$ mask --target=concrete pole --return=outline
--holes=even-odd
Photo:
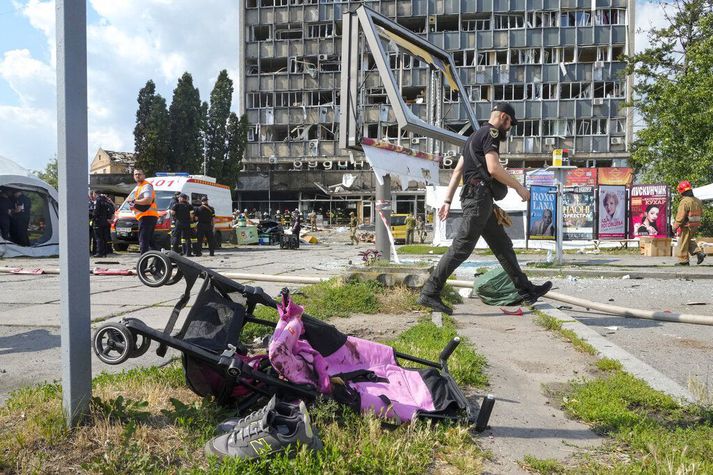
[[[391,207],[391,193],[390,174],[383,177],[383,186],[377,182],[376,187],[376,208],[377,212],[375,218],[376,243],[376,248],[382,255],[382,260],[391,261],[391,249],[387,230],[384,221],[390,225]]]
[[[555,261],[557,265],[562,265],[564,262],[563,247],[563,192],[566,170],[563,168],[555,168],[555,175],[557,191],[556,192],[556,251],[556,259]]]
[[[247,40],[245,34],[245,1],[238,1],[237,16],[237,32],[238,42],[237,55],[238,75],[236,79],[236,102],[235,107],[239,119],[245,112],[245,98],[246,92],[245,88],[246,76],[245,56],[246,52],[246,44]]]
[[[87,208],[88,175],[87,156],[88,145],[87,128],[86,0],[56,0],[56,7],[58,149],[60,248],[60,307],[63,408],[69,428],[75,426],[87,412],[91,394],[90,309],[88,219]]]

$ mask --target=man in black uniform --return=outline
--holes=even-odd
[[[193,208],[188,202],[188,195],[179,193],[178,200],[170,209],[173,225],[171,240],[172,248],[175,252],[181,252],[181,255],[192,256],[191,245],[191,226]]]
[[[30,221],[31,209],[31,200],[20,190],[14,191],[14,209],[11,218],[11,230],[12,240],[19,245],[24,246],[30,246],[30,242],[29,238],[28,229]]]
[[[92,221],[94,238],[96,243],[94,257],[106,257],[107,251],[107,231],[110,225],[109,222],[113,215],[114,211],[113,207],[108,201],[108,199],[104,199],[101,194],[94,194],[95,198],[91,219]]]
[[[450,315],[453,310],[442,302],[440,294],[448,278],[462,262],[470,256],[480,236],[483,237],[518,290],[524,301],[531,304],[549,291],[552,285],[550,281],[538,286],[532,284],[519,266],[512,244],[497,216],[503,211],[494,205],[494,196],[498,199],[504,198],[508,187],[513,188],[524,201],[529,201],[530,192],[503,168],[499,160],[499,143],[504,140],[509,129],[517,123],[514,110],[509,104],[499,103],[494,106],[488,122],[468,138],[464,146],[462,155],[452,175],[443,204],[438,212],[441,220],[445,220],[448,215],[452,198],[463,176],[464,185],[461,192],[461,202],[463,217],[461,225],[448,251],[441,259],[422,290],[419,299],[420,304]]]
[[[0,187],[0,236],[5,240],[9,242],[10,238],[11,214],[13,209],[12,201],[6,189]]]
[[[213,219],[215,215],[215,211],[213,207],[209,206],[208,202],[208,198],[204,196],[201,199],[201,206],[195,208],[194,213],[197,218],[197,249],[196,256],[202,256],[202,245],[204,236],[207,239],[210,256],[214,256],[214,248]]]

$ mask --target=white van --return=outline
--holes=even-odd
[[[168,208],[175,192],[185,193],[189,198],[189,202],[195,206],[200,206],[201,197],[207,196],[210,204],[215,210],[215,231],[216,247],[219,247],[223,239],[228,239],[232,229],[232,201],[229,187],[217,183],[215,178],[202,175],[192,175],[177,173],[157,173],[156,177],[146,178],[153,186],[156,193],[156,202],[159,212],[159,216],[155,231],[155,242],[158,248],[170,249],[170,214]],[[112,243],[114,248],[119,251],[125,251],[129,244],[138,244],[138,223],[127,203],[134,198],[131,193],[115,213],[111,228]]]

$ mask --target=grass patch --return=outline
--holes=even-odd
[[[559,334],[566,340],[572,344],[574,348],[579,351],[593,355],[599,354],[598,352],[594,347],[577,336],[575,332],[569,329],[562,328],[562,322],[559,320],[541,311],[534,310],[534,312],[537,316],[535,319],[535,323],[550,331],[553,331]]]
[[[424,321],[406,331],[394,340],[386,342],[398,351],[437,362],[440,353],[449,341],[457,335],[455,324],[450,317],[444,316],[442,327],[438,327],[429,320]],[[467,340],[462,338],[461,343],[449,359],[448,369],[458,384],[471,386],[482,387],[488,384],[487,377],[484,373],[486,362],[485,358],[475,352]],[[402,361],[404,366],[412,366],[415,364]]]
[[[521,465],[528,470],[545,475],[550,475],[565,474],[567,470],[565,466],[559,461],[552,459],[540,459],[530,455],[526,455]]]
[[[612,451],[620,452],[604,460],[588,461],[584,471],[590,473],[713,473],[713,411],[699,406],[681,406],[670,397],[651,388],[644,382],[620,370],[615,370],[604,378],[576,383],[564,401],[564,408],[571,415],[592,425],[595,430],[613,438]]]
[[[443,246],[433,246],[422,244],[410,244],[401,246],[397,249],[399,254],[423,254],[442,255],[446,253],[449,247]]]
[[[335,317],[346,317],[354,313],[360,313],[373,314],[379,312],[377,294],[383,291],[383,286],[374,281],[362,281],[346,282],[340,279],[332,279],[303,287],[299,294],[294,294],[294,300],[305,308],[307,313],[317,318],[324,319]]]
[[[61,467],[61,471],[113,474],[136,473],[241,473],[249,474],[282,473],[312,474],[317,473],[379,473],[388,474],[449,473],[479,473],[482,469],[483,453],[475,443],[467,427],[418,421],[392,429],[383,427],[381,421],[372,416],[361,416],[332,401],[323,401],[309,409],[314,424],[326,448],[318,453],[298,451],[293,458],[283,455],[271,456],[255,461],[230,460],[220,463],[203,455],[203,446],[213,435],[214,426],[230,414],[207,399],[202,399],[186,388],[181,365],[175,362],[167,367],[134,369],[117,374],[102,374],[93,380],[94,396],[86,422],[70,432],[65,427],[61,407],[61,388],[54,383],[19,390],[12,394],[5,407],[0,408],[0,473],[43,473],[50,467]],[[428,322],[422,322],[393,341],[400,349],[424,357],[435,359],[442,348],[455,334],[453,322],[448,318],[441,329]],[[483,385],[487,381],[482,373],[485,363],[464,341],[450,359],[450,368],[460,383]]]
[[[608,372],[622,370],[623,367],[621,363],[617,360],[609,358],[601,358],[596,362],[596,366],[600,371]]]

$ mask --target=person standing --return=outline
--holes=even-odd
[[[406,231],[406,244],[414,244],[414,237],[416,226],[416,220],[413,216],[409,214],[405,219]]]
[[[353,210],[350,214],[350,220],[349,224],[350,234],[350,241],[349,245],[358,245],[359,242],[356,235],[358,226],[358,220]]]
[[[208,204],[209,199],[205,196],[201,198],[201,205],[193,210],[197,220],[197,243],[196,256],[202,256],[202,251],[203,239],[205,238],[208,244],[210,256],[214,256],[214,231],[213,233],[215,209]]]
[[[172,237],[172,248],[174,252],[178,252],[189,257],[192,256],[191,237],[191,227],[193,208],[188,202],[188,195],[179,193],[178,200],[170,209],[173,224]]]
[[[20,190],[14,191],[14,209],[11,218],[11,232],[12,240],[19,245],[24,246],[30,246],[28,230],[30,220],[31,200]]]
[[[701,201],[693,195],[692,187],[689,181],[685,180],[679,183],[677,189],[682,197],[679,203],[677,213],[674,219],[672,226],[673,231],[680,234],[678,247],[677,251],[678,261],[676,265],[689,266],[689,255],[697,255],[697,264],[701,264],[704,260],[706,255],[703,251],[697,244],[694,238],[702,219],[703,209],[703,205]]]
[[[440,296],[448,278],[462,262],[470,256],[480,236],[482,236],[518,290],[519,295],[528,303],[533,303],[551,289],[551,281],[535,287],[520,268],[510,239],[501,223],[503,219],[494,204],[494,194],[503,197],[509,187],[513,188],[524,201],[529,201],[530,192],[504,169],[499,160],[499,146],[512,126],[518,125],[514,109],[508,103],[495,103],[488,122],[469,137],[463,147],[463,152],[453,173],[446,194],[446,198],[438,213],[441,220],[445,220],[448,216],[452,199],[463,175],[463,187],[461,193],[463,216],[462,221],[451,246],[441,259],[421,291],[418,303],[440,312],[451,315],[453,310],[444,304]]]
[[[302,217],[297,207],[292,214],[292,223],[291,227],[292,235],[296,236],[296,239],[299,240],[299,236],[301,231],[302,223]]]
[[[10,231],[11,227],[11,214],[13,210],[12,201],[6,189],[0,187],[0,235],[4,240],[9,241],[11,237]]]
[[[89,229],[89,250],[90,256],[94,256],[97,252],[97,246],[95,234],[94,223],[94,214],[96,203],[96,191],[90,190],[88,198],[88,207]]]
[[[139,239],[140,253],[142,254],[156,248],[154,241],[154,231],[159,215],[156,203],[156,194],[152,184],[145,180],[145,175],[143,170],[136,168],[132,174],[137,185],[130,194],[133,198],[129,203],[129,205],[139,223]]]
[[[426,237],[425,222],[422,216],[418,215],[420,216],[417,216],[416,229],[417,234],[422,245],[425,241]]]
[[[317,230],[317,214],[314,209],[309,213],[310,227],[310,231],[312,232],[316,232]]]
[[[92,192],[95,198],[91,219],[95,243],[95,257],[106,257],[108,249],[107,246],[107,231],[110,225],[109,223],[114,211],[113,207],[107,201],[102,198],[102,195]]]

